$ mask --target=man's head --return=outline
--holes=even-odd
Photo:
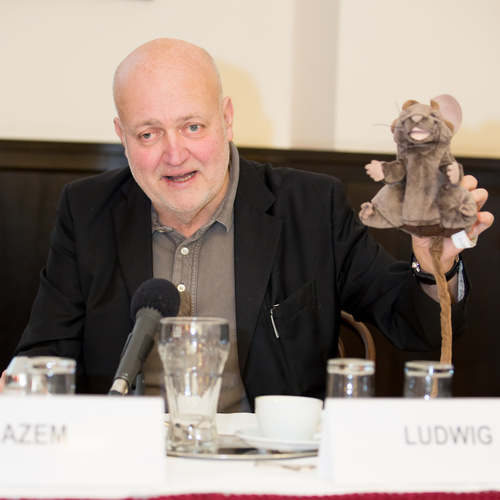
[[[118,115],[115,119],[115,129],[124,146],[133,176],[151,200],[164,224],[171,225],[188,235],[207,222],[224,197],[228,183],[229,143],[233,136],[232,126],[233,112],[231,100],[223,97],[219,74],[214,61],[206,51],[187,42],[171,39],[158,39],[147,43],[134,50],[119,66],[115,74],[113,89],[115,103]]]

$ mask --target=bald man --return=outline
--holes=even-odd
[[[118,67],[114,81],[114,96],[118,117],[113,121],[130,166],[71,183],[63,189],[58,209],[59,216],[51,238],[51,249],[29,323],[16,350],[16,354],[69,356],[79,361],[78,392],[103,393],[109,391],[125,340],[133,325],[129,312],[130,299],[140,284],[153,276],[171,280],[181,292],[185,315],[226,317],[230,324],[232,349],[224,372],[219,411],[247,411],[253,409],[255,397],[262,394],[293,394],[324,397],[327,359],[336,357],[340,314],[342,308],[361,320],[373,323],[400,349],[429,350],[440,346],[439,304],[433,299],[435,287],[420,284],[409,263],[397,262],[380,247],[357,220],[339,181],[333,177],[254,163],[240,157],[233,140],[233,106],[230,97],[224,97],[216,64],[206,51],[182,40],[162,39],[150,41],[132,52]],[[456,298],[452,311],[455,335],[463,334],[467,281],[460,265],[450,284]],[[147,393],[161,390],[162,370],[155,350],[145,364]],[[424,273],[434,272],[426,238],[413,238],[414,251]],[[450,270],[459,252],[449,240],[445,242],[442,260],[444,271]],[[492,224],[492,215],[483,211],[473,231],[477,235]],[[487,193],[468,180],[479,207],[486,201]]]
[[[118,68],[114,82],[114,98],[119,117],[115,119],[115,129],[124,146],[132,174],[139,185],[151,200],[161,223],[170,226],[188,238],[209,221],[223,200],[229,185],[229,144],[233,136],[233,109],[230,97],[223,98],[222,89],[215,64],[206,52],[189,44],[174,40],[155,40],[133,52]]]

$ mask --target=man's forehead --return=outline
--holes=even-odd
[[[117,86],[126,86],[132,81],[138,79],[142,80],[159,79],[166,81],[173,81],[194,79],[197,80],[211,80],[213,75],[214,69],[210,64],[208,57],[202,57],[201,54],[193,51],[181,51],[177,50],[165,51],[154,51],[144,50],[132,54],[122,62],[116,73],[115,78]]]
[[[216,90],[203,79],[193,78],[178,78],[171,80],[160,76],[146,75],[129,80],[128,85],[123,86],[117,96],[121,108],[130,112],[149,112],[153,114],[169,112],[178,116],[196,114],[203,114],[214,107],[218,107],[218,96]]]
[[[213,99],[218,100],[218,88],[216,80],[209,74],[179,70],[171,71],[161,68],[157,69],[145,68],[130,75],[120,86],[118,94],[126,100],[131,99],[142,101],[149,101],[153,104],[162,105],[166,104],[174,106],[178,103],[187,102],[208,102]]]

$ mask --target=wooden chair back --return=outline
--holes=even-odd
[[[364,349],[364,358],[375,361],[376,357],[376,353],[375,344],[371,333],[364,323],[356,321],[353,316],[342,310],[341,315],[341,332],[339,337],[338,350],[338,357],[357,357],[355,356],[350,356],[346,355],[346,349],[345,345],[347,342],[347,338],[343,335],[352,333],[356,335],[362,342]],[[344,342],[342,339],[344,336]]]

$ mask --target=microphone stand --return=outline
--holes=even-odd
[[[123,396],[129,394],[136,396],[140,396],[145,395],[145,379],[144,375],[141,371],[136,377],[134,384],[131,388],[133,390],[129,390],[129,386],[126,380],[119,378],[114,381],[111,389],[107,395],[118,395]]]

